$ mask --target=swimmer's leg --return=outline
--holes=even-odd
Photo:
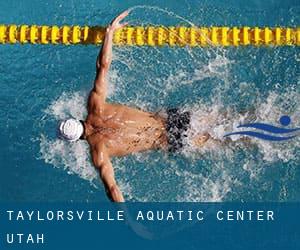
[[[192,143],[193,143],[195,147],[202,147],[207,143],[209,142],[220,146],[240,146],[241,144],[245,146],[250,146],[254,144],[252,140],[248,137],[242,137],[238,140],[236,141],[232,141],[229,137],[224,140],[212,137],[209,131],[204,131],[200,134],[195,135],[192,139]],[[210,124],[210,127],[215,127],[212,125],[218,124],[218,119],[220,114],[216,113],[218,114],[212,114],[208,116],[201,117],[196,119],[199,127],[205,127]],[[240,113],[241,115],[246,116],[248,121],[255,121],[257,118],[256,114],[255,109],[249,109],[241,112]],[[225,121],[226,119],[227,121],[228,114],[227,112],[223,112],[221,115]]]
[[[201,133],[197,134],[193,136],[192,141],[193,145],[196,147],[202,147],[210,140],[215,140],[209,133],[208,131],[204,131]],[[206,116],[198,119],[196,118],[198,122],[197,122],[199,127],[206,127],[208,123],[209,124],[215,124],[216,122],[216,117],[212,116]]]
[[[205,146],[204,145],[211,137],[209,133],[205,133],[203,134],[198,135],[192,140],[194,145],[194,146],[199,147]]]
[[[205,134],[197,135],[192,141],[195,147],[199,148],[205,146],[205,145],[207,142],[211,142],[215,145],[224,146],[232,146],[236,147],[245,146],[249,148],[254,145],[253,141],[251,141],[251,139],[247,137],[243,137],[236,141],[232,141],[232,140],[228,138],[224,140],[217,139],[212,137],[209,133],[203,133]]]

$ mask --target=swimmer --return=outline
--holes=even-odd
[[[84,121],[71,118],[60,122],[58,130],[59,132],[59,137],[67,141],[74,142],[80,139],[87,141],[90,146],[90,150],[94,166],[98,170],[106,190],[108,197],[115,202],[123,202],[124,198],[116,182],[114,175],[114,171],[110,158],[124,156],[132,153],[150,150],[167,150],[171,152],[176,152],[182,150],[184,135],[189,128],[191,116],[189,112],[182,112],[178,109],[168,109],[166,118],[156,114],[114,103],[110,103],[106,101],[107,93],[107,78],[112,60],[112,52],[113,36],[115,31],[126,26],[129,23],[120,23],[130,12],[125,11],[113,20],[106,30],[104,42],[96,61],[96,75],[93,88],[89,94],[88,103],[88,115]],[[195,146],[202,147],[210,138],[209,133],[205,133],[195,136],[194,141]]]

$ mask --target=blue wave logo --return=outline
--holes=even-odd
[[[224,135],[224,137],[228,137],[234,135],[244,135],[257,138],[260,139],[270,141],[284,141],[292,139],[296,137],[297,133],[296,132],[300,131],[300,128],[283,128],[290,125],[291,123],[291,118],[288,116],[282,116],[279,121],[280,123],[283,127],[277,127],[269,124],[263,123],[250,123],[241,125],[236,128],[250,128],[263,131],[261,132],[255,131],[244,131],[232,132]],[[262,132],[267,132],[268,133],[262,133]]]

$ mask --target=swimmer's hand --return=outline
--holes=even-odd
[[[121,23],[120,23],[127,15],[128,17],[129,11],[127,10],[125,11],[115,18],[107,28],[107,32],[115,32],[115,31],[124,27],[129,24],[127,23],[129,22]]]
[[[129,13],[129,11],[125,11],[114,19],[108,27],[107,27],[105,36],[102,47],[97,58],[96,63],[96,78],[95,78],[93,91],[97,94],[98,98],[98,102],[100,106],[105,102],[107,94],[107,78],[109,70],[112,60],[112,48],[113,42],[114,32],[118,29],[125,27],[128,23],[120,23]]]

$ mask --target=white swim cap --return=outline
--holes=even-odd
[[[71,118],[60,122],[59,127],[59,137],[65,140],[73,142],[78,140],[80,138],[84,131],[84,129],[83,125],[79,120]]]

